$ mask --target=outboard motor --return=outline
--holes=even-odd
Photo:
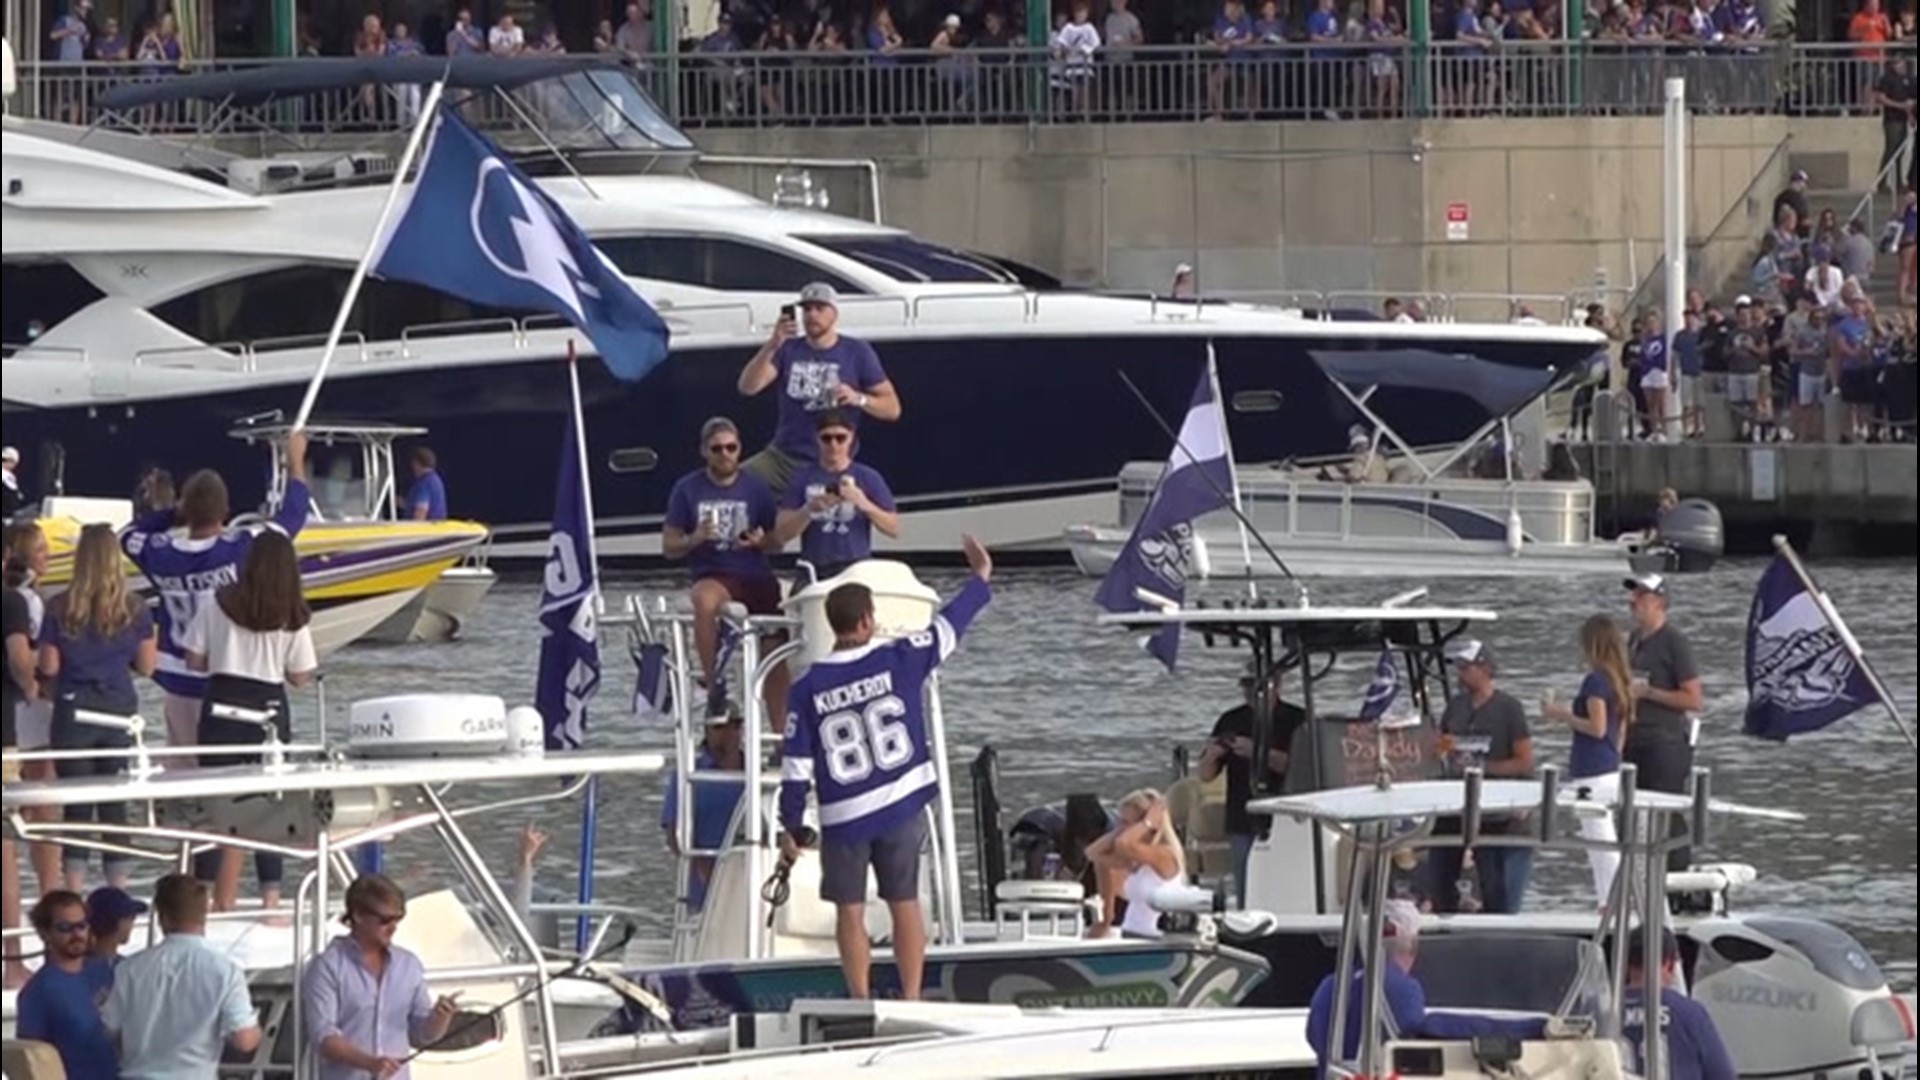
[[[1721,513],[1715,503],[1697,498],[1682,501],[1659,518],[1657,538],[1632,559],[1633,567],[1638,573],[1703,573],[1711,569],[1725,551],[1725,529]]]

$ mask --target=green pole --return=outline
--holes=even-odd
[[[1045,48],[1049,43],[1051,27],[1051,6],[1048,0],[1026,0],[1026,17],[1027,43],[1032,46]]]
[[[1052,14],[1050,0],[1026,0],[1026,40],[1030,48],[1042,50],[1040,63],[1029,63],[1028,91],[1030,106],[1028,112],[1029,119],[1050,115],[1050,93],[1045,52],[1050,43]]]
[[[1413,64],[1413,111],[1416,116],[1424,117],[1429,114],[1431,101],[1430,70],[1432,37],[1431,4],[1423,0],[1414,0],[1408,7]]]
[[[271,8],[271,55],[288,58],[296,57],[298,53],[297,30],[297,16],[295,0],[273,0]]]
[[[1567,50],[1567,99],[1572,109],[1584,114],[1584,73],[1588,50],[1585,29],[1585,3],[1570,3],[1565,6],[1565,46]]]
[[[657,103],[669,118],[678,123],[683,120],[680,107],[678,47],[682,29],[680,25],[682,6],[679,0],[657,0],[652,5],[652,18],[654,62],[651,66],[653,89]]]

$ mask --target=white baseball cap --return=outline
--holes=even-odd
[[[1444,654],[1446,659],[1457,664],[1477,664],[1491,666],[1493,661],[1491,649],[1481,640],[1468,638],[1451,642],[1445,647]]]
[[[1414,940],[1420,936],[1421,914],[1416,905],[1404,899],[1387,900],[1382,909],[1383,919],[1383,936],[1396,939]]]
[[[9,464],[17,464],[20,460],[20,454],[16,447],[9,446],[4,447],[0,447],[0,461]]]
[[[1667,596],[1666,584],[1663,575],[1656,573],[1648,573],[1629,577],[1623,580],[1623,587],[1630,591],[1648,593],[1661,596]]]

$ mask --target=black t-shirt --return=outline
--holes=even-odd
[[[1230,835],[1253,835],[1267,831],[1264,817],[1257,831],[1246,806],[1252,795],[1252,761],[1229,753],[1224,766],[1227,782],[1227,794],[1225,804],[1225,831]],[[1305,711],[1294,704],[1282,701],[1276,704],[1274,714],[1273,748],[1291,752],[1295,734],[1306,721]],[[1253,738],[1253,716],[1251,707],[1244,704],[1227,711],[1220,716],[1211,734],[1211,739],[1220,740],[1242,737]],[[1279,790],[1286,774],[1268,769],[1268,776],[1275,791]]]
[[[1889,68],[1882,76],[1875,88],[1892,102],[1912,103],[1915,99],[1916,89],[1914,76],[1907,72],[1897,72]],[[1882,116],[1884,124],[1909,124],[1909,115],[1905,110],[1889,107],[1883,107]]]
[[[1728,323],[1724,319],[1709,322],[1700,330],[1700,343],[1703,371],[1708,373],[1725,374],[1729,368],[1728,347],[1731,329]]]
[[[16,713],[24,698],[23,688],[16,683],[11,664],[0,658],[0,667],[4,667],[4,672],[0,674],[0,689],[3,693],[3,699],[0,703],[0,724],[4,724],[4,734],[0,743],[10,748],[16,745]],[[31,639],[31,617],[27,601],[17,588],[0,589],[0,602],[4,605],[3,618],[0,622],[0,638],[10,639],[16,635]]]

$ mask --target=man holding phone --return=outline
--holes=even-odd
[[[1669,621],[1669,587],[1661,574],[1644,574],[1625,579],[1634,626],[1629,643],[1636,711],[1623,748],[1623,760],[1636,766],[1641,789],[1678,794],[1686,793],[1691,777],[1697,734],[1695,716],[1704,709],[1703,680],[1689,638]],[[1688,870],[1692,853],[1687,849],[1669,852],[1669,872]],[[1676,818],[1672,824],[1675,834],[1685,830],[1688,823]]]
[[[856,423],[861,415],[892,422],[901,416],[901,401],[869,343],[838,333],[837,293],[831,285],[817,281],[802,288],[797,307],[785,305],[770,337],[742,370],[737,383],[740,394],[752,398],[778,382],[780,390],[776,431],[770,444],[744,463],[743,469],[759,477],[778,497],[785,494],[800,466],[817,463],[815,413],[838,409]]]
[[[1237,902],[1245,907],[1248,860],[1255,840],[1269,831],[1271,819],[1263,816],[1257,823],[1246,807],[1253,795],[1254,706],[1262,692],[1251,668],[1239,679],[1245,702],[1219,715],[1198,766],[1198,775],[1203,784],[1226,772],[1224,826],[1232,852]],[[1274,791],[1283,790],[1293,736],[1306,721],[1304,709],[1281,699],[1280,673],[1275,672],[1267,685],[1274,723],[1266,763],[1267,777]]]
[[[899,518],[890,489],[878,471],[853,459],[853,425],[839,409],[817,414],[818,463],[801,467],[784,495],[774,535],[781,547],[797,537],[801,539],[801,558],[812,565],[819,581],[836,576],[853,564],[871,557],[873,530],[892,538],[899,535]]]
[[[301,988],[307,1035],[318,1057],[320,1080],[406,1080],[415,1047],[429,1047],[445,1037],[458,1010],[457,993],[433,1000],[428,996],[423,965],[416,955],[392,942],[405,913],[405,896],[396,884],[382,875],[363,875],[347,888],[345,921],[350,933],[336,938],[306,969]]]

